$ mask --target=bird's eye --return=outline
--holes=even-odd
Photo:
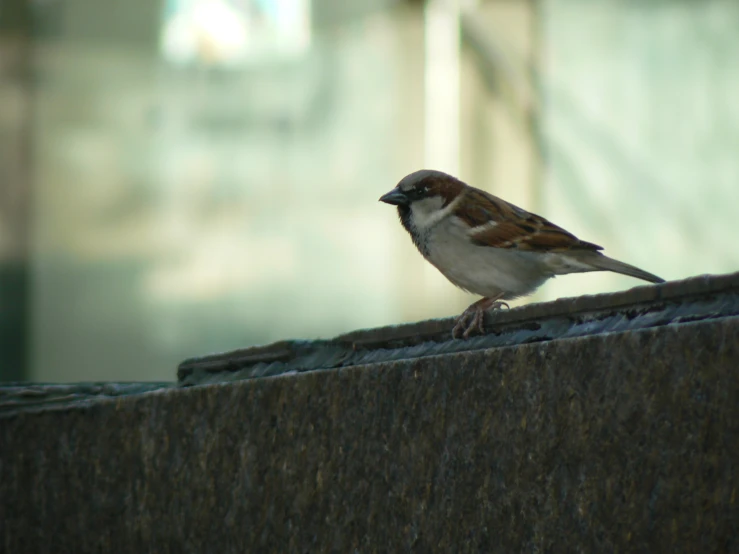
[[[422,187],[418,187],[411,189],[408,194],[411,198],[415,200],[423,198],[427,195],[428,191],[428,187],[424,186]]]

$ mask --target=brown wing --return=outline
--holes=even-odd
[[[471,188],[467,193],[464,211],[458,209],[454,215],[463,220],[473,228],[470,233],[473,242],[482,246],[540,252],[546,252],[570,250],[603,250],[600,246],[580,240],[570,233],[539,216],[528,212],[503,200],[478,189]]]

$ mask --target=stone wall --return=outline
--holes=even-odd
[[[593,331],[512,344],[432,354],[433,345],[455,344],[442,336],[450,321],[423,324],[439,334],[413,341],[414,326],[356,333],[337,341],[312,345],[313,353],[351,342],[382,355],[414,347],[418,355],[307,371],[291,368],[287,373],[198,386],[166,386],[151,391],[57,402],[52,409],[0,408],[0,549],[9,552],[123,551],[264,552],[656,552],[738,552],[737,462],[739,455],[739,273],[525,308],[538,318],[519,319],[518,309],[501,317],[523,328],[552,329],[552,318],[569,318]],[[185,362],[179,374],[185,380],[200,372],[240,371],[263,355],[282,365],[306,355],[312,346],[283,343],[270,348]],[[624,330],[598,329],[590,306],[645,324]],[[714,309],[667,318],[659,311],[680,305],[680,289],[684,305],[713,303]],[[489,337],[506,335],[491,316]]]

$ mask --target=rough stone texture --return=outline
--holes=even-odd
[[[285,341],[187,360],[180,364],[178,375],[179,384],[184,386],[231,381],[322,369],[337,368],[505,346],[621,331],[641,329],[739,314],[739,273],[723,275],[705,275],[662,284],[637,287],[623,292],[561,299],[553,302],[528,305],[508,311],[489,312],[486,316],[486,334],[466,340],[450,340],[454,318],[425,321],[417,323],[356,331],[325,341]]]
[[[739,552],[739,316],[730,316],[630,331],[603,334],[205,386],[169,389],[42,412],[17,413],[0,418],[0,548],[7,552],[512,552]]]
[[[0,385],[0,417],[16,413],[46,410],[52,408],[63,408],[72,405],[84,405],[99,399],[134,395],[174,386],[174,383],[162,382],[127,383],[116,383],[112,382],[90,383],[58,384],[12,382]]]

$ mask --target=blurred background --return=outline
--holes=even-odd
[[[288,338],[325,338],[355,329],[457,314],[476,298],[456,290],[418,255],[391,208],[376,201],[404,175],[422,167],[444,170],[550,219],[623,260],[670,279],[739,270],[736,223],[739,205],[739,5],[736,0],[427,0],[0,0],[0,380],[73,381],[110,380],[174,380],[177,363],[187,357]],[[641,282],[607,273],[555,278],[526,302],[625,289]]]

